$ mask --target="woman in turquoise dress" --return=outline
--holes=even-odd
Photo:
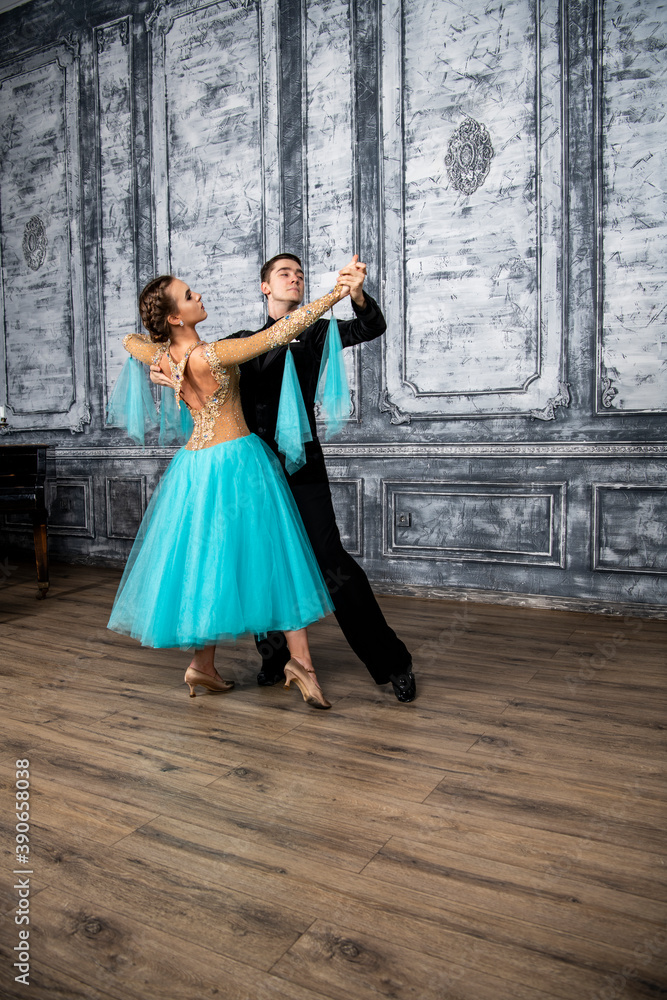
[[[110,400],[108,423],[130,429],[143,421],[142,411],[152,400],[137,363],[158,365],[174,386],[177,420],[184,427],[182,402],[192,416],[193,428],[189,440],[176,454],[153,494],[137,535],[116,596],[108,627],[154,648],[195,649],[184,678],[193,698],[197,684],[212,692],[230,691],[234,683],[221,678],[214,667],[215,645],[244,636],[283,630],[292,656],[285,670],[287,688],[294,680],[308,703],[319,708],[331,707],[315,678],[305,627],[333,611],[330,597],[277,457],[246,425],[239,397],[239,365],[295,338],[349,292],[347,286],[337,285],[333,291],[249,338],[201,342],[195,328],[207,317],[200,294],[192,292],[187,283],[170,275],[152,280],[140,295],[140,314],[149,335],[131,334],[123,342],[131,356]]]

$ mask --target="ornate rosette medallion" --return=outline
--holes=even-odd
[[[22,246],[24,257],[27,264],[32,270],[38,270],[43,263],[46,255],[47,245],[47,238],[44,224],[38,216],[32,216],[26,224],[23,237]]]
[[[482,185],[489,173],[490,165],[494,152],[489,133],[485,126],[469,117],[461,124],[450,138],[445,163],[451,184],[458,191],[466,195],[471,195]]]

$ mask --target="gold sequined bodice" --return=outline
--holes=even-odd
[[[250,433],[244,418],[240,400],[239,384],[240,380],[240,370],[238,365],[223,366],[215,353],[215,344],[205,344],[203,350],[213,376],[219,384],[219,388],[213,393],[207,396],[204,405],[200,408],[195,408],[185,402],[193,418],[194,429],[190,439],[185,446],[187,450],[198,450],[229,440],[246,435]]]
[[[166,344],[157,344],[144,335],[130,334],[123,339],[124,346],[134,357],[146,364],[160,364],[165,356],[170,368],[178,405],[186,404],[194,420],[194,430],[185,447],[189,450],[200,450],[250,433],[243,415],[239,393],[240,364],[288,342],[301,334],[342,297],[342,287],[337,285],[334,290],[321,298],[292,312],[265,330],[246,338],[231,338],[210,343],[199,341],[191,344],[180,362],[174,362]],[[194,351],[200,351],[207,363],[210,374],[218,385],[217,389],[205,396],[202,407],[194,407],[182,397],[183,386],[188,386],[187,366]]]

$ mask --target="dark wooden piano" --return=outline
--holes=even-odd
[[[29,512],[33,523],[35,553],[37,569],[38,598],[45,598],[49,587],[47,533],[47,512],[45,500],[46,457],[47,445],[18,445],[0,446],[0,512]]]

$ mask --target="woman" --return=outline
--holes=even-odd
[[[238,365],[295,338],[350,291],[340,284],[329,294],[293,312],[264,331],[247,338],[202,343],[195,329],[207,316],[200,295],[171,274],[154,279],[143,290],[139,303],[142,322],[150,335],[128,334],[123,343],[131,356],[146,365],[155,364],[173,381],[176,403],[184,402],[193,417],[194,429],[186,446],[178,451],[152,497],[121,580],[108,627],[154,648],[175,647],[196,649],[184,677],[193,698],[197,684],[213,692],[231,691],[234,684],[221,678],[214,667],[215,644],[245,635],[284,631],[291,658],[285,669],[286,687],[294,680],[308,704],[329,709],[312,667],[305,626],[331,612],[333,605],[277,459],[266,445],[247,429],[240,402]]]

